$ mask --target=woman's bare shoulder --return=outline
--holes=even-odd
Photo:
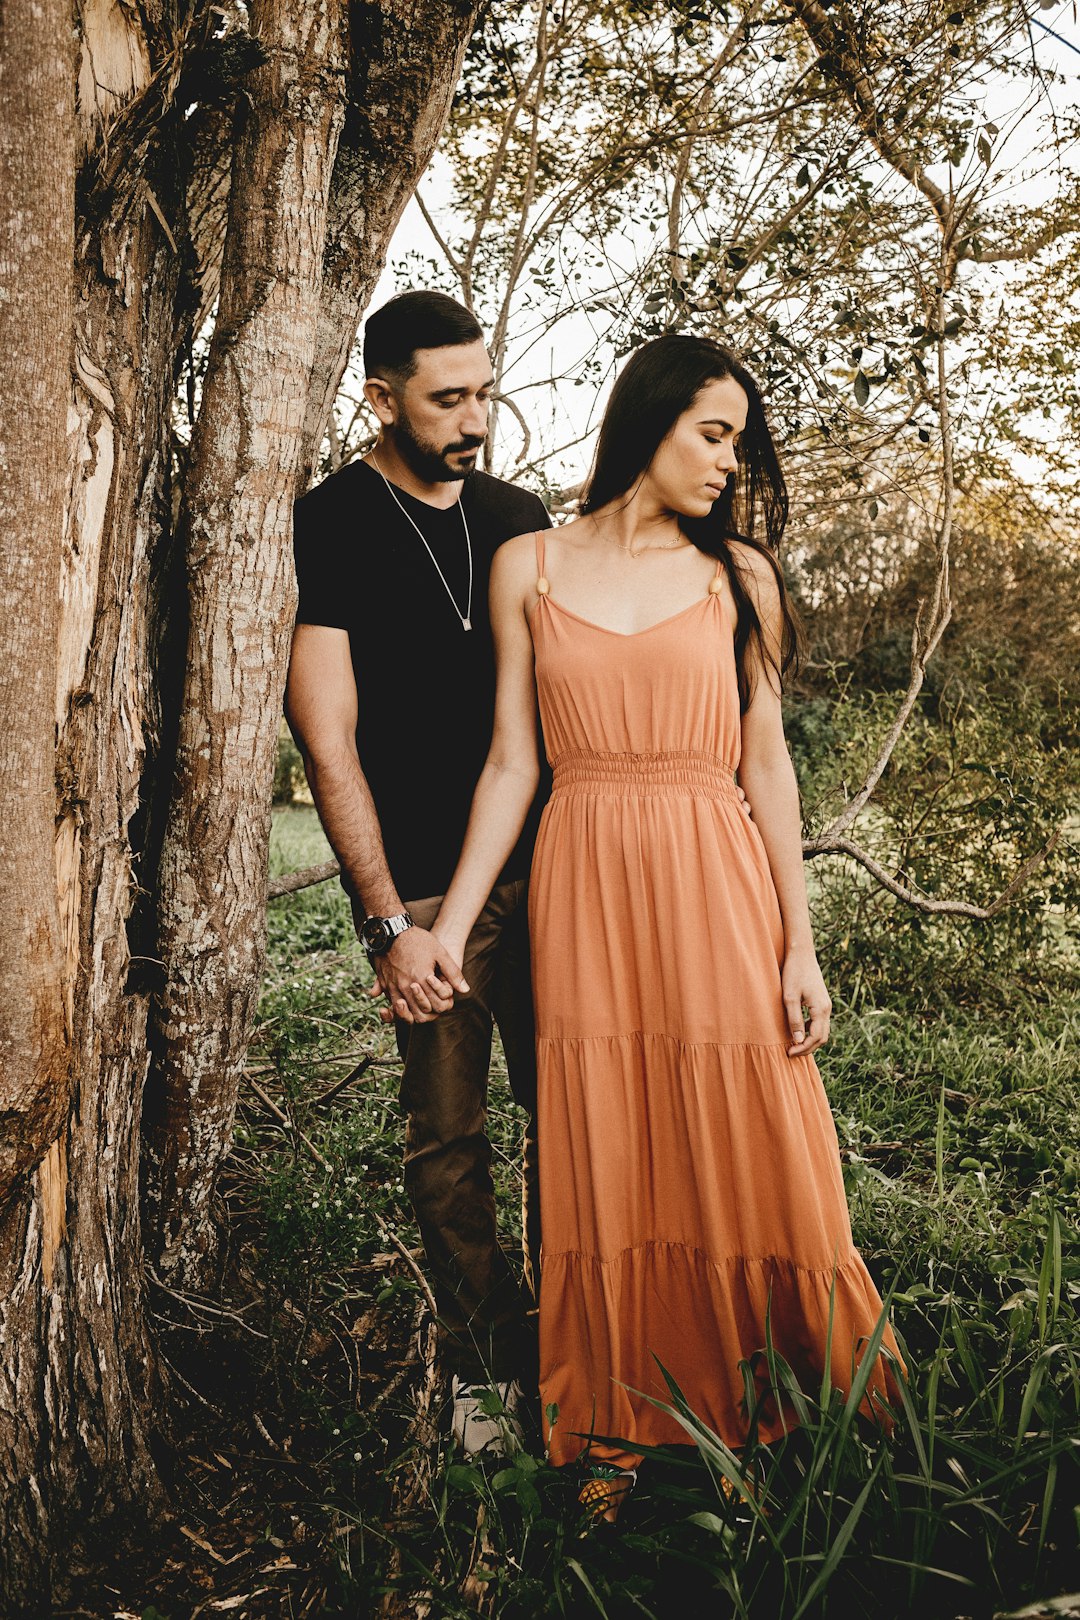
[[[554,541],[557,545],[578,546],[594,538],[596,533],[596,525],[589,517],[576,517],[550,530],[547,538]]]
[[[525,571],[536,572],[537,549],[537,531],[528,531],[508,539],[500,544],[494,555],[493,566],[501,571],[516,574]],[[541,531],[545,540],[549,531]]]
[[[564,550],[578,550],[594,536],[594,527],[586,520],[574,519],[566,523],[539,532],[546,560]],[[516,574],[522,571],[535,573],[538,554],[537,531],[531,531],[507,540],[498,549],[495,556],[501,559],[500,567],[511,570]]]

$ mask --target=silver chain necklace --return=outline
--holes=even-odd
[[[457,503],[465,534],[468,559],[468,585],[466,611],[462,614],[445,576],[425,535],[403,504],[376,460],[373,452],[369,452],[372,464],[378,472],[393,500],[418,535],[432,562],[455,611],[461,622],[463,630],[467,632],[472,630],[471,607],[473,584],[473,558],[469,528],[460,497]]]

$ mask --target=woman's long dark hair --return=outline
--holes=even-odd
[[[584,516],[633,492],[667,435],[707,382],[731,378],[743,388],[748,400],[747,420],[738,449],[739,467],[705,519],[679,517],[680,528],[700,550],[723,561],[736,606],[735,653],[741,709],[745,712],[754,691],[747,654],[751,642],[780,678],[797,667],[801,636],[778,561],[780,543],[788,517],[788,498],[784,477],[756,380],[729,349],[705,337],[672,334],[652,340],[636,350],[616,380],[600,428],[594,464],[580,508]],[[770,561],[778,584],[782,617],[779,663],[765,642],[757,611],[729,542],[734,540],[749,545]],[[756,531],[760,521],[763,539]]]

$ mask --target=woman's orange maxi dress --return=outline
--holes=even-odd
[[[538,1041],[542,1254],[540,1385],[542,1405],[559,1408],[549,1443],[556,1464],[576,1458],[588,1432],[627,1440],[630,1449],[593,1445],[591,1456],[632,1465],[637,1444],[687,1443],[685,1430],[637,1393],[669,1399],[658,1362],[672,1375],[694,1410],[733,1447],[745,1443],[747,1424],[739,1361],[764,1348],[768,1311],[772,1342],[811,1393],[818,1388],[826,1353],[833,1286],[831,1379],[843,1388],[883,1306],[852,1240],[833,1119],[813,1058],[791,1058],[781,994],[782,920],[764,846],[734,793],[741,734],[732,631],[721,596],[721,568],[704,599],[638,634],[619,634],[586,621],[552,599],[544,574],[544,541],[537,536],[538,596],[531,620],[542,723],[555,782],[536,845],[529,896]],[[873,1384],[885,1389],[889,1374],[879,1365]]]

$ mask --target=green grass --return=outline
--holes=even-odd
[[[335,1613],[373,1613],[395,1552],[393,1581],[405,1592],[428,1591],[439,1615],[490,1613],[522,1620],[551,1615],[749,1616],[778,1620],[807,1616],[993,1616],[1080,1586],[1077,1546],[1080,1416],[1080,1133],[1075,1060],[1079,1019],[1067,976],[1010,999],[1005,962],[982,1011],[932,1005],[931,985],[907,985],[902,960],[868,1006],[865,979],[845,1009],[853,974],[841,958],[825,968],[838,987],[834,1034],[821,1066],[836,1118],[856,1240],[890,1304],[910,1373],[893,1441],[865,1429],[836,1390],[786,1391],[804,1419],[785,1444],[737,1459],[671,1394],[689,1445],[650,1459],[615,1537],[583,1527],[571,1477],[534,1454],[488,1470],[441,1452],[422,1508],[397,1524],[387,1519],[386,1477],[414,1463],[387,1409],[370,1410],[331,1375],[332,1351],[300,1372],[296,1348],[327,1340],[357,1313],[408,1329],[418,1297],[416,1280],[388,1247],[387,1230],[417,1246],[400,1179],[401,1129],[394,1044],[364,990],[370,976],[339,887],[331,883],[271,904],[268,972],[252,1072],[289,1116],[290,1129],[245,1105],[238,1129],[266,1288],[300,1306],[306,1336],[282,1334],[279,1381],[308,1403],[323,1444],[321,1518],[332,1529],[338,1569]],[[519,1197],[515,1164],[522,1119],[495,1075],[491,1121],[504,1230],[512,1231]],[[314,812],[295,808],[275,814],[273,860],[278,871],[326,858]],[[791,1377],[775,1358],[770,1373],[782,1389]]]

